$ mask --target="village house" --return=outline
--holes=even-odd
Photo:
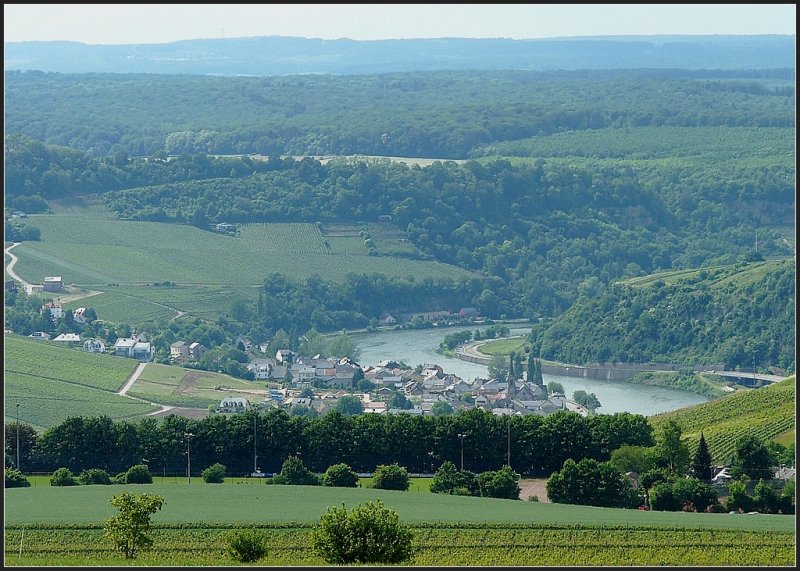
[[[271,360],[267,359],[254,359],[245,367],[253,373],[256,380],[267,380],[271,377],[273,365]]]
[[[81,307],[72,311],[73,319],[76,324],[82,325],[86,323],[85,313],[87,308]]]
[[[222,400],[218,408],[218,412],[225,413],[242,413],[251,408],[251,405],[248,399],[241,397],[227,397]]]
[[[41,310],[42,315],[49,311],[51,319],[58,319],[63,317],[63,310],[60,304],[56,302],[50,301],[43,304]]]
[[[379,321],[378,321],[380,325],[393,325],[397,323],[397,319],[390,314],[386,313],[380,317]]]
[[[154,349],[151,343],[140,341],[136,338],[118,338],[113,345],[113,351],[114,355],[123,357],[134,358],[140,361],[145,362],[152,361],[154,354]]]
[[[194,360],[199,360],[204,352],[206,351],[206,347],[198,342],[194,342],[190,344],[188,349],[189,353],[189,357]]]
[[[189,356],[189,348],[188,344],[184,341],[176,341],[170,345],[170,360],[174,363],[182,363],[188,360]]]
[[[97,353],[104,353],[106,348],[104,343],[98,339],[89,339],[84,342],[83,347],[86,352]]]
[[[459,317],[466,319],[474,319],[478,317],[478,310],[474,307],[462,307],[458,313]]]
[[[32,333],[27,337],[32,338],[38,340],[49,340],[51,339],[51,335],[45,332],[39,331],[37,331]]]
[[[71,333],[62,333],[54,338],[53,341],[59,342],[70,343],[80,343],[81,339],[79,334]]]

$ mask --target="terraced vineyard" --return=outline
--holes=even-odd
[[[138,362],[132,359],[86,353],[81,351],[55,346],[46,342],[5,335],[5,368],[4,372],[5,420],[9,422],[16,420],[14,403],[21,403],[19,420],[39,431],[61,423],[69,417],[106,415],[115,420],[141,416],[159,409],[147,403],[134,400],[115,394],[134,370]]]
[[[652,424],[656,426],[669,418],[675,418],[680,425],[684,435],[692,450],[696,447],[701,431],[706,440],[713,459],[716,463],[726,463],[734,451],[737,440],[745,434],[753,434],[766,442],[795,429],[796,425],[795,409],[796,391],[796,376],[760,389],[744,391],[712,401],[688,408],[661,414],[650,417]]]

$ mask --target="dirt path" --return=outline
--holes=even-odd
[[[132,387],[143,371],[148,363],[146,362],[140,362],[125,384],[117,393],[118,394],[127,398],[143,402],[148,402],[149,405],[162,407],[158,410],[147,414],[152,415],[162,414],[175,408],[174,406],[164,405],[157,403],[150,402],[140,398],[127,395],[128,390]]]
[[[13,243],[4,250],[7,255],[11,258],[6,270],[9,275],[23,286],[26,292],[30,295],[33,288],[33,284],[27,282],[20,277],[13,269],[19,258],[10,251],[20,244],[18,243]]]
[[[546,486],[547,479],[530,479],[526,480],[522,479],[519,483],[521,490],[519,499],[527,501],[530,496],[534,496],[538,497],[538,501],[542,503],[551,503],[547,497]]]

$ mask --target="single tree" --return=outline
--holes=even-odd
[[[358,415],[364,413],[364,408],[363,404],[359,398],[355,396],[348,395],[342,397],[338,400],[334,409],[347,416]]]
[[[733,462],[731,468],[731,476],[736,479],[744,476],[753,480],[757,479],[771,480],[773,475],[770,466],[770,454],[765,444],[757,437],[751,434],[746,434],[740,438],[736,445]]]
[[[110,503],[119,510],[118,514],[105,521],[103,534],[113,542],[115,549],[124,553],[127,559],[135,558],[137,551],[151,547],[153,540],[147,535],[150,529],[150,519],[153,514],[161,509],[164,503],[164,497],[145,493],[138,495],[128,492],[124,492],[111,498]]]
[[[713,476],[712,458],[702,431],[696,451],[691,461],[691,471],[694,476],[703,481],[709,481]]]
[[[670,418],[661,424],[659,432],[656,438],[656,445],[660,461],[663,465],[675,473],[682,475],[686,473],[689,467],[690,454],[687,443],[682,440],[682,430],[676,419]]]

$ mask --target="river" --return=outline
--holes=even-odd
[[[403,362],[412,367],[419,364],[432,363],[440,365],[446,373],[455,374],[467,381],[488,377],[488,366],[468,362],[436,353],[439,344],[448,333],[467,330],[475,330],[478,326],[466,327],[456,327],[350,334],[360,351],[359,362],[362,366],[376,365],[383,360],[390,359]],[[596,395],[602,406],[598,409],[598,413],[612,414],[618,412],[628,412],[648,416],[706,402],[710,398],[685,391],[668,388],[611,381],[587,379],[543,374],[544,383],[554,381],[562,384],[569,399],[575,390],[583,390]],[[512,336],[527,334],[531,329],[510,326]]]

